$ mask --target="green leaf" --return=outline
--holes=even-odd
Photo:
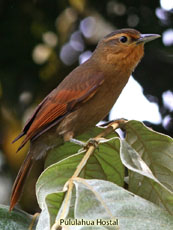
[[[92,177],[92,178],[99,179],[107,179],[105,180],[110,181],[115,183],[118,185],[123,186],[124,184],[124,167],[121,161],[120,156],[120,142],[119,138],[114,137],[104,141],[104,142],[100,144],[98,150],[97,148],[94,155],[102,169],[106,177],[106,178],[103,177],[101,178],[95,176],[96,172]]]
[[[63,201],[64,196],[64,192],[60,192],[58,193],[53,193],[46,196],[45,200],[45,204],[46,204],[42,211],[40,215],[36,229],[37,230],[50,230],[50,226],[52,226],[55,221],[57,214],[57,210],[59,210],[61,205]]]
[[[65,143],[65,144],[54,150],[50,153],[51,155],[48,159],[49,163],[55,162],[53,161],[58,160],[60,161],[48,167],[41,175],[37,182],[36,189],[37,197],[40,207],[43,211],[44,216],[43,218],[45,221],[45,214],[49,216],[47,221],[51,226],[56,214],[59,210],[61,204],[63,207],[62,201],[58,200],[56,196],[60,193],[67,191],[63,189],[65,184],[72,176],[78,165],[84,156],[84,152],[75,153],[79,150],[79,146],[75,145],[71,143]],[[92,179],[92,178],[109,180],[118,184],[122,186],[124,183],[124,167],[120,159],[119,153],[120,143],[119,139],[116,134],[113,134],[108,137],[116,136],[109,139],[105,139],[103,143],[100,143],[98,148],[97,148],[84,167],[80,174],[80,177]],[[62,160],[61,161],[63,154],[68,157]],[[70,199],[69,209],[73,202]],[[98,132],[98,128],[96,128],[96,132]],[[100,128],[99,131],[100,134]]]
[[[55,193],[63,192],[63,189],[65,184],[73,174],[77,166],[81,160],[83,156],[83,154],[82,153],[78,153],[63,160],[50,166],[42,173],[37,182],[36,187],[36,193],[38,202],[41,209],[45,208],[45,200],[47,196],[47,195]]]
[[[17,209],[15,209],[11,212],[9,212],[9,208],[8,206],[0,205],[0,229],[5,230],[28,230],[28,229],[32,222],[32,216],[24,212]],[[32,228],[32,230],[36,229],[35,228],[36,222]]]
[[[121,158],[124,164],[129,170],[129,190],[136,194],[141,196],[148,200],[152,201],[160,206],[165,208],[168,212],[173,214],[173,154],[173,140],[169,137],[165,135],[155,132],[148,128],[142,123],[137,121],[128,121],[125,127],[126,133],[126,137],[125,141],[121,141]]]
[[[81,160],[83,156],[83,154],[82,153],[78,153],[50,166],[42,173],[37,182],[36,187],[36,192],[37,198],[39,205],[42,210],[39,220],[38,226],[37,230],[45,229],[43,230],[49,229],[52,224],[55,220],[55,218],[61,206],[64,194],[63,194],[66,190],[67,189],[63,189],[66,182],[70,179],[74,172],[77,166]]]
[[[103,179],[108,180],[114,182],[119,185],[123,186],[124,182],[124,167],[122,163],[121,162],[119,154],[120,145],[118,136],[115,132],[110,134],[109,134],[105,140],[101,143],[100,143],[98,148],[95,151],[94,156],[91,157],[88,162],[84,169],[80,175],[81,177],[89,179]],[[68,142],[63,145],[59,146],[59,147],[54,149],[50,152],[46,161],[46,166],[50,165],[75,154],[80,151],[81,147],[75,144]],[[101,133],[104,129],[105,128],[100,128],[96,127],[89,130],[89,131],[82,135],[77,138],[78,139],[85,142]]]
[[[66,143],[58,148],[50,152],[47,165],[54,163],[45,170],[40,177],[37,183],[37,195],[40,206],[42,210],[37,230],[48,230],[53,223],[61,217],[62,210],[65,211],[65,218],[90,219],[104,219],[119,218],[120,229],[145,229],[149,230],[162,229],[171,229],[173,222],[172,217],[163,209],[150,202],[139,197],[119,187],[111,182],[113,182],[123,186],[124,172],[124,167],[121,162],[119,154],[120,150],[120,139],[113,133],[103,140],[83,168],[79,176],[85,178],[72,178],[76,189],[69,192],[67,192],[68,187],[64,185],[72,176],[83,157],[85,153],[80,150],[80,146],[75,145],[71,143]],[[170,213],[172,205],[172,198],[171,183],[168,187],[164,181],[159,178],[162,167],[158,167],[163,163],[157,165],[158,172],[152,169],[156,167],[154,156],[157,154],[170,156],[172,147],[172,139],[164,135],[158,136],[158,134],[145,127],[141,122],[131,121],[126,124],[125,128],[127,131],[126,140],[121,140],[121,158],[124,164],[129,168],[130,174],[129,188],[133,185],[140,186],[145,198],[147,199],[146,195],[153,197],[152,203],[154,200],[154,196],[151,196],[152,191],[158,204],[165,207]],[[80,226],[76,227],[71,226],[69,230],[78,229],[115,229],[115,227],[101,226],[88,227]],[[133,174],[136,181],[141,183],[130,182]],[[166,145],[157,147],[160,140]],[[169,163],[166,169],[172,172]],[[148,193],[149,186],[153,189]],[[82,141],[88,140],[83,137]],[[167,174],[170,181],[170,174]],[[86,180],[95,178],[94,180]],[[162,140],[162,137],[167,139]]]
[[[50,220],[50,224],[51,226],[54,222],[56,218],[57,214],[57,210],[59,210],[60,209],[63,202],[64,196],[65,196],[65,192],[61,192],[57,193],[53,193],[46,196],[46,202],[48,209],[49,213],[51,213]]]
[[[75,178],[74,181],[76,188],[76,201],[74,211],[75,215],[73,216],[78,219],[90,220],[101,219],[114,219],[118,218],[119,222],[120,229],[137,230],[145,229],[150,230],[171,230],[173,225],[173,218],[165,211],[159,207],[148,201],[135,195],[116,185],[110,182],[105,181],[101,180],[85,180],[81,178]],[[114,228],[107,226],[104,228],[97,228],[100,229],[116,229],[114,225]],[[75,227],[70,227],[71,230],[75,229]],[[84,228],[80,227],[79,230]]]

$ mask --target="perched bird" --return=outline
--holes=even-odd
[[[136,30],[132,29],[121,29],[111,33],[106,36],[98,43],[97,47],[90,58],[85,62],[73,70],[36,108],[33,114],[24,127],[21,133],[13,142],[25,135],[25,138],[18,150],[18,151],[30,140],[30,149],[20,169],[13,186],[10,206],[10,210],[12,210],[19,199],[27,176],[31,169],[34,162],[44,157],[49,149],[59,145],[64,141],[68,141],[80,134],[84,132],[89,128],[94,126],[107,115],[119,96],[122,90],[126,84],[131,74],[143,56],[144,52],[144,44],[161,36],[160,35],[154,34],[142,34]]]

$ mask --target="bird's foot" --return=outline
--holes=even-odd
[[[95,147],[96,149],[98,146],[98,141],[94,138],[90,138],[86,143],[85,148],[87,148],[91,146],[91,145]]]

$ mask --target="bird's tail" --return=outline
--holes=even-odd
[[[14,207],[20,198],[22,192],[23,186],[25,182],[26,178],[28,175],[32,167],[33,162],[32,157],[32,156],[31,152],[29,152],[21,166],[17,176],[13,185],[12,191],[10,205],[10,209],[8,210],[12,211]]]

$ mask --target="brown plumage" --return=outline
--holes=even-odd
[[[144,43],[150,41],[159,37],[159,35],[151,34],[142,35],[137,31],[133,29],[121,29],[123,30],[118,30],[108,35],[99,42],[97,47],[90,59],[72,71],[38,106],[18,137],[14,141],[14,142],[25,135],[25,138],[18,150],[20,150],[30,139],[30,150],[20,169],[17,177],[14,183],[11,198],[10,209],[11,211],[19,199],[27,176],[32,168],[33,163],[39,159],[44,157],[48,149],[52,148],[59,145],[64,141],[67,141],[76,136],[82,133],[89,128],[95,125],[106,116],[114,104],[128,80],[130,75],[143,56],[143,51]]]

